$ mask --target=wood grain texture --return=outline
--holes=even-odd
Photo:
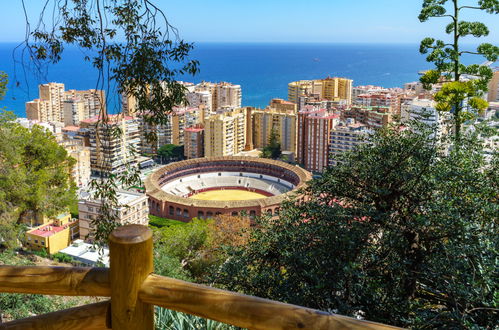
[[[110,302],[106,301],[63,310],[23,319],[0,324],[0,330],[24,330],[28,329],[39,330],[65,330],[69,329],[74,330],[94,330],[109,329],[107,325],[109,323],[107,318]]]
[[[109,239],[110,255],[110,270],[112,317],[112,323],[113,329],[126,330],[134,330],[138,329],[151,330],[154,328],[154,306],[143,302],[138,299],[138,294],[143,282],[153,272],[153,253],[152,232],[148,227],[139,225],[127,225],[118,228],[113,231]]]
[[[245,328],[266,330],[279,329],[373,329],[380,330],[397,328],[372,322],[358,320],[348,317],[333,314],[298,306],[217,289],[210,287],[151,274],[146,280],[139,293],[139,297],[142,301],[162,307],[211,319]]]
[[[105,296],[109,297],[111,294],[109,278],[109,269],[103,268],[72,267],[32,266],[0,266],[0,292],[17,293],[25,293],[76,296]]]

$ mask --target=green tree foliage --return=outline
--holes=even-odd
[[[465,65],[461,63],[461,55],[466,54],[480,55],[493,62],[497,60],[499,53],[499,47],[488,43],[481,43],[474,52],[463,50],[460,43],[462,39],[468,36],[479,37],[487,36],[490,32],[486,25],[480,22],[471,22],[460,19],[463,10],[480,10],[492,14],[499,14],[499,0],[483,0],[473,1],[476,5],[463,4],[458,0],[424,0],[419,19],[422,23],[431,18],[449,18],[450,22],[444,30],[453,37],[449,43],[429,37],[422,40],[419,51],[423,54],[428,54],[427,61],[434,63],[435,69],[427,72],[420,78],[425,88],[431,88],[432,84],[439,82],[453,82],[445,85],[434,97],[438,102],[438,111],[452,112],[455,126],[455,137],[459,139],[461,127],[463,122],[473,117],[477,111],[484,111],[487,107],[487,103],[480,98],[487,89],[487,84],[492,76],[492,70],[486,66],[474,65]],[[462,74],[472,75],[479,78],[468,82],[461,82],[460,78]]]
[[[0,215],[9,219],[3,223],[15,224],[21,215],[31,212],[36,214],[53,215],[66,209],[76,199],[75,185],[70,176],[70,172],[76,161],[68,156],[64,148],[58,145],[53,135],[42,127],[36,125],[31,129],[27,129],[13,122],[5,122],[0,125],[0,138],[3,142],[0,147]]]
[[[194,278],[202,276],[212,263],[212,259],[209,250],[211,235],[208,225],[210,221],[194,218],[192,221],[183,225],[175,225],[161,228],[155,230],[155,257],[159,264],[157,267],[161,274],[177,274],[182,278]]]
[[[454,149],[447,155],[440,152],[441,148],[432,137],[432,131],[420,127],[414,131],[379,130],[371,139],[372,144],[360,146],[356,151],[346,154],[339,165],[328,169],[321,178],[311,181],[304,193],[308,198],[306,202],[288,201],[282,205],[279,219],[261,220],[252,233],[248,246],[235,249],[221,268],[217,280],[228,288],[259,296],[349,315],[361,315],[370,320],[407,327],[424,327],[428,328],[493,327],[498,324],[497,301],[497,225],[499,210],[497,194],[499,186],[499,158],[497,154],[490,165],[484,160],[481,145],[475,137],[463,136],[462,147]]]
[[[167,144],[162,146],[158,149],[157,155],[158,155],[162,161],[178,161],[184,159],[184,145]]]
[[[21,53],[23,63],[32,63],[32,67],[38,72],[43,72],[48,64],[57,63],[64,55],[65,47],[75,46],[85,54],[85,60],[98,71],[95,89],[107,89],[108,95],[114,98],[117,94],[135,99],[135,113],[151,126],[167,124],[169,114],[174,106],[186,104],[185,87],[176,81],[178,76],[184,74],[195,74],[198,70],[198,62],[189,58],[189,53],[193,45],[185,42],[180,38],[177,31],[168,21],[164,12],[151,0],[91,0],[87,1],[73,0],[68,1],[44,0],[41,13],[34,23],[27,14],[25,47]],[[117,225],[114,209],[118,208],[117,187],[141,186],[138,167],[128,165],[124,171],[116,175],[107,175],[103,172],[101,178],[92,182],[93,197],[102,201],[100,213],[92,224],[95,228],[95,240],[98,245],[105,244],[110,233]],[[104,128],[106,134],[119,135],[123,133],[114,126],[108,124],[109,116],[101,108],[101,115],[97,125]],[[111,109],[106,98],[106,108],[111,113],[119,113],[122,109]],[[153,134],[147,134],[147,139],[153,142],[157,137]],[[136,153],[136,149],[129,152]]]
[[[281,150],[281,146],[277,132],[273,129],[272,128],[269,138],[268,144],[263,148],[261,156],[263,158],[269,158],[276,159],[280,158],[282,152]]]

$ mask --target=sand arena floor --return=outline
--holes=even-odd
[[[225,201],[248,200],[264,198],[268,197],[259,193],[242,190],[228,189],[226,190],[212,190],[199,193],[192,196],[189,198],[201,200]]]

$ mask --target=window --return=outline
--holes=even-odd
[[[174,215],[174,207],[173,206],[169,206],[169,213],[170,215]]]
[[[88,207],[88,211],[91,212],[93,212],[93,207]]]
[[[218,173],[218,176],[221,176],[221,173]]]
[[[35,240],[35,243],[38,243],[38,240]]]

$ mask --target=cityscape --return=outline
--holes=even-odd
[[[0,186],[0,293],[0,322],[22,322],[27,315],[35,318],[26,328],[35,327],[39,315],[69,306],[79,313],[90,307],[87,320],[114,320],[99,328],[156,328],[167,329],[208,328],[206,318],[221,322],[219,329],[252,328],[296,328],[325,329],[342,327],[336,317],[348,319],[346,328],[362,328],[371,324],[380,329],[393,325],[404,328],[495,328],[499,321],[497,306],[497,255],[499,115],[499,47],[488,43],[479,45],[475,53],[428,37],[421,42],[420,51],[435,68],[420,68],[416,79],[397,87],[358,84],[353,78],[323,72],[322,76],[287,82],[287,98],[269,98],[265,107],[244,103],[245,85],[238,81],[196,81],[184,78],[186,73],[196,74],[198,62],[186,58],[194,46],[183,42],[159,41],[155,25],[126,40],[135,47],[156,47],[162,51],[135,53],[117,43],[96,42],[101,52],[91,61],[105,79],[118,81],[115,91],[103,82],[79,90],[63,79],[39,83],[37,98],[25,100],[25,118],[7,108],[0,109]],[[499,1],[478,1],[477,7],[456,4],[460,1],[424,0],[419,19],[422,23],[430,18],[450,16],[457,23],[447,26],[447,35],[486,37],[490,32],[482,22],[457,24],[458,11],[471,8],[496,15],[499,11]],[[49,284],[45,291],[7,280],[20,266],[47,269],[66,267],[69,273],[97,272],[81,290],[81,280],[68,290]],[[60,48],[50,34],[35,30],[30,61],[58,59]],[[41,300],[52,308],[43,309],[20,302],[13,304],[9,295],[52,294],[78,296],[75,301]],[[183,290],[178,299],[200,301],[183,306],[165,303],[165,294],[148,291],[156,285],[159,290]],[[127,6],[116,4],[114,24],[128,32],[138,27],[123,23]],[[74,31],[63,26],[58,38],[70,44],[82,36],[77,24]],[[148,1],[133,1],[148,14],[127,13],[138,22],[151,13]],[[11,86],[10,77],[0,71],[0,100]],[[258,301],[283,315],[282,320],[257,310]],[[242,303],[215,301],[219,291]],[[174,326],[176,318],[190,314],[188,326]],[[459,59],[463,54],[480,55],[473,65]],[[301,323],[310,311],[318,315],[308,326]],[[106,289],[90,289],[99,280]],[[128,316],[118,315],[117,308],[128,311]],[[118,97],[119,105],[111,105],[110,99]],[[77,45],[86,48],[86,39]]]

